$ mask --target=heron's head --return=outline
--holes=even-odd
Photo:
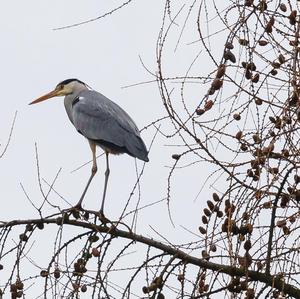
[[[88,88],[86,84],[83,82],[77,79],[67,79],[57,84],[57,85],[54,90],[53,90],[46,94],[29,103],[29,105],[38,103],[51,98],[59,96],[65,96],[81,90],[86,89]]]

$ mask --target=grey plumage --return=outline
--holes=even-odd
[[[114,153],[126,153],[144,161],[149,161],[146,147],[140,136],[139,130],[134,122],[128,114],[123,109],[100,93],[90,90],[81,90],[74,98],[74,95],[67,95],[65,99],[65,106],[70,119],[77,130],[79,132],[88,139],[93,141],[105,150],[110,150]],[[67,104],[71,101],[71,105]],[[68,113],[68,109],[72,110]]]
[[[97,171],[96,152],[96,145],[102,147],[106,155],[106,166],[104,188],[101,207],[99,213],[102,219],[104,219],[104,204],[108,179],[110,171],[109,166],[109,153],[114,154],[126,153],[143,161],[148,162],[148,153],[145,145],[140,136],[139,130],[134,122],[131,118],[123,109],[100,93],[89,89],[85,83],[77,79],[68,79],[59,83],[54,90],[37,99],[29,104],[35,104],[53,97],[60,96],[65,96],[64,103],[67,114],[70,120],[75,127],[77,131],[88,139],[92,151],[93,159],[93,163],[90,177],[82,194],[79,201],[74,208],[78,209],[82,209],[81,205],[85,195],[92,180]]]

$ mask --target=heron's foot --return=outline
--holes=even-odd
[[[100,210],[98,214],[98,217],[100,221],[104,224],[111,223],[111,221],[107,218],[105,216],[103,212],[103,210]]]
[[[73,207],[62,210],[62,213],[65,214],[70,215],[68,216],[72,215],[75,219],[79,219],[80,217],[80,213],[84,211],[84,210],[81,205],[81,203],[79,203],[74,206]]]

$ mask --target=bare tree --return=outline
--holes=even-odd
[[[58,212],[48,216],[43,209],[46,204],[51,204],[45,194],[45,205],[36,208],[41,218],[1,222],[0,245],[1,293],[13,298],[28,297],[34,284],[39,284],[42,298],[82,298],[86,295],[90,298],[300,298],[299,271],[299,215],[300,193],[299,154],[300,88],[298,55],[300,22],[298,1],[253,0],[219,1],[194,0],[185,2],[166,0],[161,28],[157,43],[157,71],[149,70],[158,86],[166,116],[153,122],[159,133],[178,145],[172,157],[174,162],[168,177],[168,201],[171,201],[172,180],[175,173],[180,176],[180,168],[192,165],[213,165],[213,170],[207,179],[214,189],[203,211],[197,239],[185,244],[172,244],[170,240],[156,240],[134,232],[123,220],[101,223],[95,211],[62,211],[57,207]],[[48,266],[42,268],[34,263],[32,245],[49,231],[52,226],[57,226],[56,233],[52,235],[54,245],[42,255]],[[182,57],[182,53],[189,53],[184,72],[170,75],[171,66]],[[169,124],[169,132],[162,132],[158,126],[161,122]],[[126,260],[126,255],[134,251],[136,255],[135,263]],[[190,99],[196,93],[202,95],[201,101],[196,104]],[[196,38],[188,44],[183,41],[187,33]],[[14,241],[15,235],[19,233],[19,241]],[[51,193],[55,179],[48,189]],[[178,39],[174,44],[174,34]]]

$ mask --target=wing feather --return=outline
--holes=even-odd
[[[97,141],[104,141],[115,145],[121,148],[126,148],[125,152],[126,152],[133,156],[148,162],[146,147],[140,136],[139,131],[136,125],[129,115],[120,107],[115,103],[110,100],[103,95],[95,91],[86,90],[79,94],[79,100],[72,107],[72,117],[75,128],[83,135],[89,139]]]

